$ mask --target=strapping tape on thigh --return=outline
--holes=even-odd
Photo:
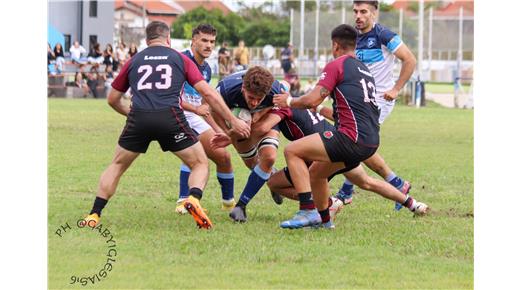
[[[256,146],[254,147],[248,151],[243,153],[239,153],[240,157],[244,159],[249,159],[255,157],[257,155],[258,151],[257,147]]]
[[[279,145],[279,141],[277,138],[271,137],[265,137],[259,142],[258,146],[258,150],[259,150],[266,146],[271,146],[277,149]]]

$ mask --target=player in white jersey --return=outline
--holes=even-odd
[[[366,65],[370,70],[375,80],[376,92],[375,97],[380,110],[379,122],[381,125],[393,110],[398,93],[410,78],[414,71],[416,64],[416,60],[413,54],[397,34],[376,22],[378,7],[378,1],[354,1],[353,8],[358,34],[356,48],[356,57]],[[380,155],[377,153],[364,162],[367,166],[406,195],[411,187],[410,183],[402,179],[391,170]],[[352,202],[353,185],[346,179],[344,184],[336,196],[346,204]],[[398,79],[394,83],[393,73],[394,63],[396,58],[401,61],[401,69]],[[401,204],[396,204],[396,211],[401,208]]]
[[[191,127],[197,134],[207,156],[216,164],[217,176],[222,192],[222,210],[230,210],[235,206],[234,195],[234,176],[230,154],[223,148],[212,149],[209,142],[216,132],[222,132],[220,128],[213,120],[210,113],[208,104],[202,102],[202,97],[194,88],[185,82],[183,89],[182,96],[182,106],[186,119]],[[216,36],[216,29],[212,26],[208,24],[201,24],[193,29],[191,49],[182,52],[195,63],[205,79],[209,83],[211,79],[211,69],[209,65],[205,60],[210,55],[214,48]],[[189,193],[187,185],[190,174],[190,170],[184,163],[181,167],[179,177],[179,197],[177,204],[176,211],[181,214],[188,213],[183,205]]]

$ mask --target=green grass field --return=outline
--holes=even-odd
[[[433,207],[430,216],[415,219],[408,210],[394,212],[392,203],[370,192],[360,191],[354,198],[354,203],[344,209],[336,219],[336,230],[281,230],[278,225],[280,221],[291,217],[297,208],[297,203],[286,200],[280,207],[274,204],[265,185],[248,207],[248,224],[234,224],[220,208],[220,192],[213,165],[203,204],[210,212],[215,228],[210,231],[198,230],[191,216],[178,216],[174,212],[178,186],[179,161],[170,153],[162,153],[157,143],[152,143],[147,154],[140,156],[122,179],[116,194],[103,211],[102,224],[114,237],[117,253],[110,272],[102,272],[111,243],[96,230],[79,229],[75,222],[91,210],[100,174],[109,163],[125,119],[110,108],[104,100],[80,100],[48,99],[48,288],[64,288],[87,289],[78,282],[72,284],[72,276],[84,277],[88,288],[277,288],[372,288],[399,289],[412,288],[473,289],[474,232],[473,207],[473,111],[432,107],[417,109],[398,105],[382,128],[382,145],[379,151],[396,172],[413,183],[411,195]],[[249,173],[231,147],[235,169],[235,195],[239,196]],[[71,227],[60,237],[54,232],[67,222]],[[335,193],[343,179],[337,178],[330,183]],[[276,167],[281,168],[285,163],[281,148]]]

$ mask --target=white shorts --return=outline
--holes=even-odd
[[[386,118],[390,115],[395,105],[395,100],[389,101],[388,101],[382,97],[383,95],[384,94],[378,95],[380,94],[376,95],[376,101],[380,109],[379,124],[382,124]]]
[[[211,127],[203,118],[196,114],[192,112],[186,111],[184,111],[185,116],[187,121],[192,129],[199,135],[211,128]]]

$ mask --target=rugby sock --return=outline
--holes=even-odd
[[[225,173],[217,172],[217,178],[221,186],[222,195],[222,199],[224,200],[228,200],[228,201],[234,198],[234,174],[233,172],[229,173]]]
[[[410,209],[411,210],[413,210],[416,206],[416,201],[410,196],[408,196],[406,200],[401,204],[404,206]]]
[[[341,189],[340,189],[336,195],[336,197],[342,201],[343,202],[345,202],[345,200],[351,198],[353,193],[353,185],[349,180],[345,178],[344,182]]]
[[[191,171],[189,167],[184,164],[182,164],[180,168],[179,183],[179,199],[186,198],[189,196],[189,189],[188,182],[190,174]]]
[[[404,185],[404,181],[393,172],[391,172],[385,179],[386,181],[395,187],[400,190],[403,186]]]
[[[330,214],[328,206],[325,210],[319,211],[319,213],[321,217],[322,223],[326,223],[330,221]]]
[[[189,195],[190,195],[198,199],[199,201],[202,197],[202,193],[203,194],[202,190],[199,188],[194,187],[189,189]]]
[[[106,205],[108,201],[106,199],[99,197],[96,196],[93,207],[90,213],[91,214],[95,213],[99,215],[97,216],[101,216],[101,212]]]
[[[300,210],[310,210],[315,209],[315,205],[312,199],[312,195],[311,192],[303,192],[305,193],[300,193],[298,194],[299,202],[299,206]]]
[[[239,206],[245,207],[248,203],[257,193],[269,178],[270,176],[270,172],[265,172],[260,169],[259,165],[256,165],[250,174],[248,180],[242,193],[239,200]]]

